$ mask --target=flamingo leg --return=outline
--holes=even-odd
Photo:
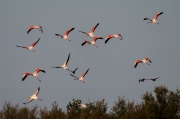
[[[42,81],[37,77],[37,79],[40,83]]]

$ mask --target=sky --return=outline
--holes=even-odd
[[[51,108],[52,102],[57,101],[61,109],[66,110],[66,105],[74,99],[80,99],[84,103],[102,100],[104,98],[107,103],[109,112],[119,96],[138,103],[142,101],[141,97],[146,91],[153,92],[155,86],[165,85],[170,90],[175,91],[177,88],[180,89],[180,82],[179,75],[180,67],[179,58],[180,44],[179,33],[180,29],[179,0],[175,0],[171,1],[167,0],[159,1],[145,0],[130,0],[126,1],[122,0],[115,0],[111,1],[107,0],[96,0],[86,1],[82,0],[70,1],[66,1],[52,0],[54,1],[43,0],[35,1],[37,0],[25,1],[24,0],[12,1],[5,0],[0,2],[0,13],[1,17],[0,28],[0,83],[0,107],[3,108],[4,102],[9,100],[13,104],[19,104],[20,107],[24,107],[23,103],[29,101],[24,95],[32,95],[40,86],[40,90],[38,97],[43,99],[43,101],[35,100],[25,106],[31,108],[36,105],[43,107]],[[105,39],[107,35],[118,33],[122,34],[123,40],[113,39],[109,40],[106,45],[103,40],[97,40],[96,44],[98,48],[88,45],[81,46],[82,40],[93,40],[89,37],[86,37],[77,30],[89,32],[93,26],[99,24],[95,31],[95,36],[100,36]],[[71,53],[70,59],[67,65],[69,69],[73,70],[77,67],[79,67],[75,75],[79,77],[89,68],[91,68],[84,79],[85,83],[73,79],[68,71],[61,69],[50,68],[53,66],[61,66],[65,61],[69,53]],[[37,67],[44,69],[46,73],[40,72],[38,77],[43,81],[39,82],[35,77],[28,76],[25,81],[22,81],[23,72],[34,72]],[[69,35],[70,42],[66,41],[55,36],[56,33],[63,35],[68,28],[75,28]],[[152,62],[149,66],[144,64],[140,64],[134,69],[134,61],[138,59],[142,59],[147,56]],[[153,18],[157,12],[164,12],[159,16],[157,20],[160,24],[147,24],[148,21],[143,20],[144,17]],[[35,45],[35,52],[16,47],[15,45],[28,46],[35,42],[40,37],[40,41]],[[43,33],[35,29],[31,31],[27,34],[28,27],[32,25],[41,25],[43,29]],[[160,77],[156,82],[150,81],[139,83],[138,80],[144,78],[150,79]]]

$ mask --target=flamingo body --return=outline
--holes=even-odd
[[[38,25],[34,25],[36,26],[31,26],[28,28],[27,35],[31,30],[36,29],[37,29],[43,33],[42,27]]]

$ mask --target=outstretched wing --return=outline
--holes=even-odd
[[[150,21],[152,20],[148,18],[144,18],[144,20],[150,20]]]
[[[23,74],[22,81],[24,81],[28,75],[31,75],[31,73],[27,72]]]
[[[26,46],[17,46],[16,44],[16,47],[27,48]]]
[[[66,35],[70,34],[68,33],[75,29],[76,28],[71,28],[67,30],[65,34]]]
[[[164,13],[162,12],[157,13],[154,17],[154,19],[157,19],[158,16]]]
[[[38,90],[33,94],[36,95],[39,93],[40,89],[40,87],[38,87]]]
[[[114,37],[112,35],[108,35],[106,38],[105,43],[106,44],[109,40],[110,39]]]
[[[84,40],[81,45],[82,46],[86,44],[86,43],[91,44],[89,41],[85,40]]]
[[[39,42],[40,38],[30,46],[34,46],[33,47]]]
[[[75,73],[78,68],[78,66],[74,71],[71,71],[74,75]]]
[[[78,32],[80,32],[87,35],[88,37],[89,34],[85,32],[81,31]]]
[[[100,23],[96,24],[92,29],[91,32],[94,32],[97,27],[99,24]]]
[[[72,74],[70,74],[71,76],[77,78],[77,79],[80,78]]]
[[[85,76],[88,72],[90,68],[88,69],[87,70],[87,71],[82,74],[82,77],[86,77]]]
[[[31,98],[27,101],[29,102],[23,103],[24,104],[30,103],[33,99]]]

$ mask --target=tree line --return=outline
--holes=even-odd
[[[52,108],[48,111],[47,107],[42,108],[37,106],[37,105],[32,108],[26,107],[21,107],[17,104],[14,105],[9,102],[5,102],[1,110],[0,111],[0,119],[180,119],[180,90],[176,88],[176,91],[172,91],[168,90],[168,88],[164,86],[158,86],[154,88],[153,93],[151,92],[146,92],[141,96],[142,101],[139,103],[135,103],[135,101],[130,101],[124,98],[124,96],[120,97],[119,95],[118,100],[114,102],[114,106],[111,109],[111,111],[107,112],[107,103],[104,99],[94,102],[89,102],[88,104],[82,105],[80,99],[74,99],[66,105],[66,110],[61,110],[63,109],[59,107],[57,102],[55,100],[52,104]]]

